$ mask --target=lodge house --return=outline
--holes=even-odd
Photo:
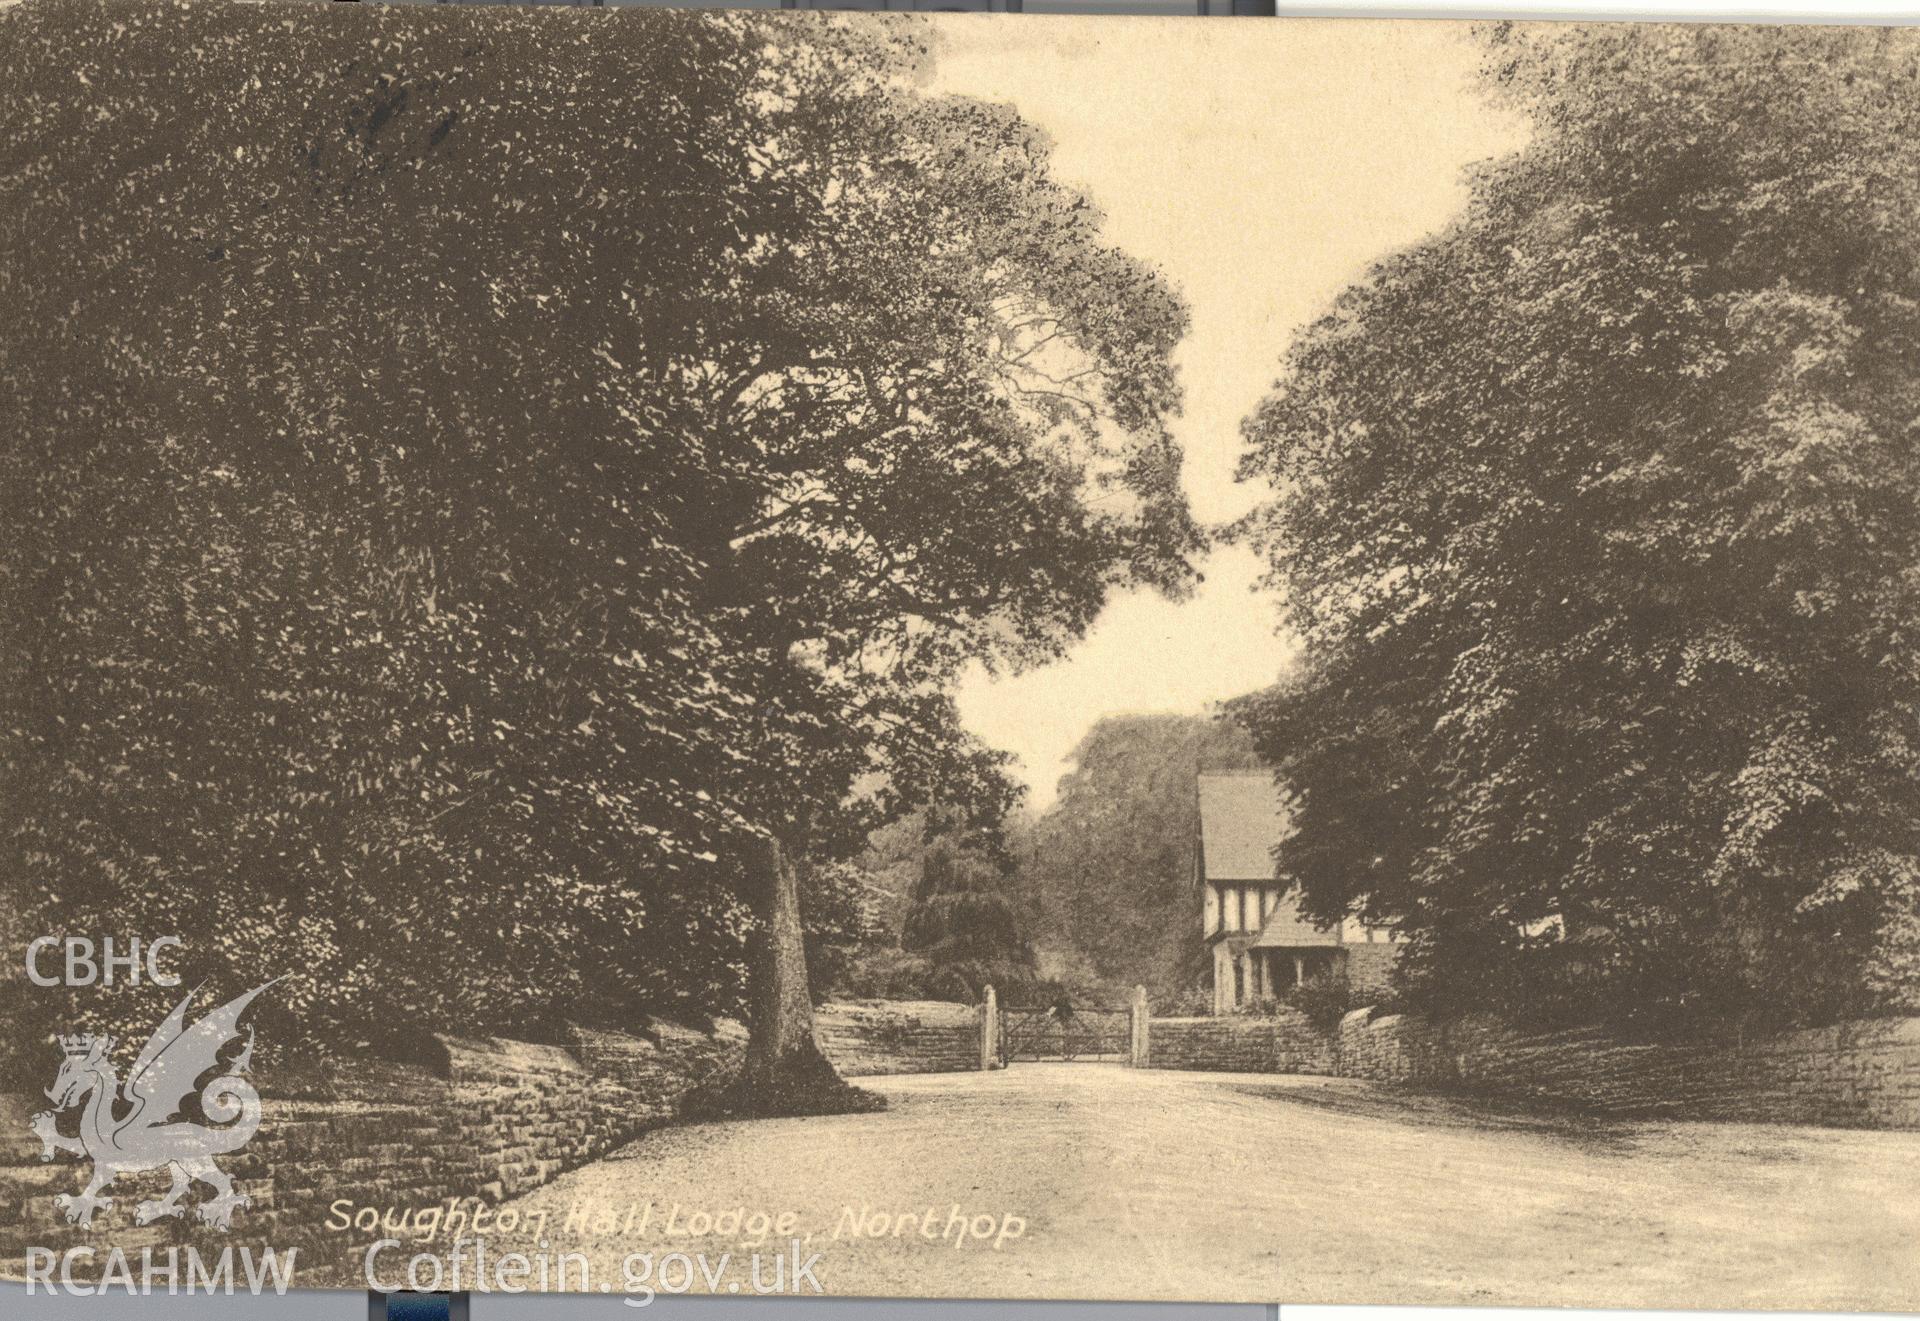
[[[1199,833],[1196,851],[1196,878],[1203,895],[1203,931],[1212,952],[1214,1013],[1222,1015],[1256,1002],[1279,997],[1294,987],[1343,980],[1357,994],[1382,991],[1401,944],[1390,930],[1349,919],[1332,929],[1311,923],[1302,915],[1290,881],[1277,876],[1273,850],[1291,829],[1286,799],[1269,770],[1201,773],[1197,778]]]

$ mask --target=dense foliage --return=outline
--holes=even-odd
[[[1202,956],[1201,895],[1194,876],[1198,827],[1197,775],[1202,771],[1242,769],[1259,765],[1244,730],[1218,719],[1168,715],[1111,717],[1098,721],[1072,752],[1073,769],[1061,780],[1057,802],[1034,823],[1019,860],[1022,883],[1039,904],[1043,918],[1034,939],[1054,958],[1042,960],[1047,966],[1124,991],[1138,983],[1162,993],[1188,986],[1207,975]]]
[[[928,992],[943,998],[973,1000],[992,984],[1003,999],[1019,1003],[1035,984],[1035,964],[1027,933],[1027,911],[1018,894],[1012,859],[997,832],[943,829],[929,837],[903,925],[901,947],[924,960],[929,968]]]
[[[1017,872],[1016,855],[1030,822],[1023,807],[997,819],[977,819],[959,805],[937,801],[906,814],[871,834],[846,873],[857,877],[863,921],[812,939],[813,903],[809,895],[809,957],[819,963],[827,980],[815,978],[815,998],[836,994],[856,998],[941,999],[976,1004],[990,984],[1003,1003],[1037,1004],[1060,989],[1040,977],[1031,943],[1039,909],[1027,878]]]
[[[1178,401],[1168,361],[1185,313],[1153,275],[1097,240],[1098,213],[1047,175],[1047,144],[1009,110],[923,94],[924,29],[905,23],[654,12],[596,16],[499,9],[47,2],[1,16],[0,475],[9,527],[0,568],[0,768],[9,892],[43,930],[184,934],[188,976],[294,972],[277,1005],[329,1042],[448,1026],[522,1028],[561,1016],[737,1006],[744,920],[731,866],[742,834],[769,831],[826,860],[934,788],[993,807],[1009,794],[995,758],[962,735],[944,689],[969,659],[1012,664],[1056,653],[1122,583],[1181,590],[1194,544],[1163,419]]]
[[[1920,231],[1920,41],[1899,30],[1548,24],[1485,29],[1487,85],[1533,124],[1529,145],[1477,172],[1466,211],[1442,233],[1376,265],[1291,350],[1277,389],[1248,423],[1245,469],[1280,492],[1248,521],[1307,649],[1302,678],[1240,709],[1299,797],[1298,829],[1280,859],[1322,916],[1357,908],[1415,935],[1411,969],[1433,997],[1665,1017],[1753,1013],[1805,1019],[1920,1002],[1920,454]]]

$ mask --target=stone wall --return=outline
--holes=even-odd
[[[1486,1015],[1437,1024],[1417,1015],[1374,1016],[1369,1008],[1347,1014],[1333,1035],[1321,1033],[1299,1012],[1284,1008],[1278,1014],[1147,1020],[1144,1067],[1205,1071],[1329,1074],[1574,1107],[1593,1113],[1920,1129],[1920,1018],[1864,1021],[1746,1041],[1626,1042],[1592,1027],[1550,1032],[1523,1032]]]
[[[747,1031],[731,1021],[707,1031],[654,1019],[637,1035],[576,1027],[562,1045],[439,1036],[431,1059],[403,1064],[373,1059],[346,1062],[315,1078],[263,1075],[263,1124],[247,1147],[219,1160],[250,1200],[221,1244],[303,1246],[304,1262],[345,1262],[380,1233],[341,1232],[335,1206],[402,1212],[471,1197],[496,1207],[677,1117],[691,1088],[724,1082],[744,1059]],[[0,1277],[20,1278],[26,1247],[112,1246],[130,1251],[205,1237],[190,1220],[165,1220],[143,1227],[131,1223],[135,1203],[165,1193],[165,1173],[121,1177],[110,1189],[116,1206],[100,1214],[93,1234],[68,1225],[52,1204],[55,1193],[79,1191],[87,1167],[67,1155],[43,1163],[28,1121],[46,1102],[34,1095],[0,1094]],[[816,1031],[824,1052],[844,1075],[975,1070],[982,1060],[981,1009],[943,1002],[857,1002],[822,1006]],[[208,1191],[198,1187],[186,1200],[190,1206]]]
[[[1371,1019],[1372,1010],[1362,1008],[1342,1017],[1337,1036],[1338,1071],[1341,1075],[1393,1082],[1447,1082],[1451,1076],[1438,1062],[1441,1054],[1436,1033],[1423,1018],[1393,1014]]]
[[[1594,1027],[1544,1033],[1521,1032],[1485,1016],[1436,1025],[1414,1016],[1392,1015],[1374,1019],[1365,1009],[1345,1016],[1338,1033],[1338,1072],[1345,1076],[1455,1088],[1491,1095],[1569,1105],[1597,1113],[1920,1129],[1920,1018],[1861,1021],[1754,1040],[1624,1042]]]
[[[1298,1011],[1284,1008],[1272,1014],[1183,1018],[1153,1018],[1148,1022],[1145,1042],[1146,1068],[1239,1072],[1333,1073],[1336,1064],[1333,1042]]]
[[[982,1054],[982,1010],[977,1006],[935,1001],[864,1001],[831,1002],[816,1008],[816,1036],[822,1051],[844,1077],[888,1074],[973,1071],[980,1069]]]
[[[304,1261],[327,1260],[378,1235],[335,1235],[329,1244],[325,1228],[332,1206],[418,1209],[453,1198],[479,1197],[491,1205],[518,1196],[676,1116],[690,1088],[724,1080],[744,1057],[746,1032],[727,1021],[708,1033],[658,1019],[645,1026],[646,1036],[580,1030],[566,1046],[487,1039],[438,1038],[438,1058],[411,1064],[365,1059],[340,1065],[317,1096],[302,1086],[280,1091],[265,1077],[262,1124],[249,1145],[219,1161],[250,1200],[221,1244],[305,1246]],[[164,1172],[123,1177],[110,1188],[115,1207],[101,1213],[92,1234],[67,1224],[52,1204],[55,1193],[79,1191],[88,1166],[64,1155],[44,1164],[27,1122],[46,1103],[35,1096],[0,1095],[0,1275],[18,1278],[28,1245],[60,1251],[81,1242],[132,1250],[205,1236],[190,1220],[164,1220],[145,1227],[131,1223],[135,1203],[165,1192]],[[197,1187],[187,1199],[189,1206],[208,1192]]]

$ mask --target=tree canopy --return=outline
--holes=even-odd
[[[993,810],[1010,794],[994,755],[961,734],[945,688],[968,660],[1018,665],[1058,652],[1124,583],[1181,591],[1196,544],[1164,420],[1179,404],[1169,359],[1186,314],[1158,277],[1098,239],[1099,213],[1048,174],[1048,144],[1010,109],[925,94],[926,29],[912,21],[647,12],[579,16],[501,8],[248,7],[51,0],[0,19],[6,245],[0,263],[0,465],[11,527],[0,564],[0,756],[11,881],[31,909],[77,929],[182,931],[190,973],[297,969],[287,1000],[317,1036],[438,1026],[517,1027],[562,1014],[738,1006],[745,915],[734,888],[736,841],[766,831],[828,858],[937,786]]]
[[[1024,884],[1041,907],[1043,919],[1037,942],[1118,989],[1141,983],[1161,992],[1189,989],[1201,975],[1201,894],[1195,880],[1195,849],[1199,834],[1197,774],[1204,771],[1258,767],[1245,732],[1230,722],[1201,716],[1111,716],[1098,721],[1071,753],[1073,768],[1060,782],[1057,802],[1033,824],[1019,862]]]
[[[1527,146],[1476,171],[1467,208],[1441,233],[1377,264],[1296,342],[1273,393],[1247,423],[1244,471],[1280,493],[1247,521],[1307,651],[1299,680],[1243,702],[1239,711],[1298,796],[1297,831],[1280,858],[1320,916],[1356,909],[1416,937],[1410,966],[1431,992],[1469,1004],[1563,1001],[1637,1013],[1758,1011],[1803,1019],[1913,1002],[1920,984],[1920,663],[1911,644],[1920,608],[1919,240],[1911,223],[1920,187],[1920,42],[1898,30],[1621,25],[1482,28],[1485,86],[1532,123]]]
[[[974,1001],[991,984],[1005,1000],[1030,993],[1035,977],[1035,963],[1027,929],[1028,905],[1023,904],[1016,884],[1014,863],[999,829],[964,829],[937,812],[931,818],[901,937],[901,948],[927,961],[929,989],[944,998]]]

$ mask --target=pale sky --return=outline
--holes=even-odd
[[[1106,213],[1109,239],[1162,270],[1190,304],[1192,328],[1178,355],[1187,403],[1174,431],[1184,448],[1186,487],[1197,516],[1212,523],[1244,514],[1262,494],[1232,481],[1241,420],[1268,391],[1290,336],[1376,258],[1438,229],[1464,201],[1461,167],[1517,145],[1518,125],[1484,105],[1470,90],[1475,57],[1464,25],[1433,21],[1249,20],[940,15],[945,45],[934,87],[1012,104],[1056,139],[1055,174],[1085,189]],[[1292,646],[1277,634],[1274,601],[1255,587],[1259,568],[1250,551],[1216,551],[1202,566],[1207,580],[1185,604],[1138,592],[1112,601],[1088,637],[1061,662],[995,681],[974,673],[958,692],[966,725],[990,744],[1016,753],[1035,807],[1050,804],[1071,749],[1101,715],[1126,712],[1191,712],[1272,682],[1290,662]]]

